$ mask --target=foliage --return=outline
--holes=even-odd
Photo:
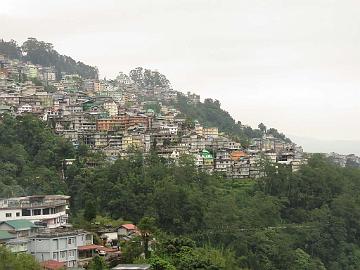
[[[241,122],[236,122],[227,111],[223,110],[219,101],[217,100],[213,100],[209,98],[205,99],[203,103],[192,104],[184,94],[178,92],[178,97],[177,101],[173,105],[178,109],[187,117],[194,120],[197,120],[204,125],[210,127],[218,127],[220,131],[224,132],[231,136],[234,140],[239,141],[245,146],[249,144],[251,138],[260,138],[266,130],[266,128],[263,124],[259,125],[259,129],[253,129],[250,127],[241,125]],[[288,142],[290,141],[284,134],[280,133],[274,128],[270,128],[269,131],[274,137],[283,139]]]
[[[153,71],[149,69],[143,69],[144,68],[140,67],[137,68],[130,71],[130,78],[139,86],[146,89],[151,89],[155,87],[166,87],[166,88],[170,86],[170,83],[166,76],[157,71]]]
[[[34,257],[29,254],[15,254],[11,252],[4,247],[0,245],[0,270],[38,270],[42,269],[39,263],[37,262],[36,261]]]
[[[60,137],[54,136],[50,130],[38,119],[29,115],[24,115],[15,119],[9,116],[4,116],[0,123],[0,197],[18,196],[28,194],[48,194],[50,193],[63,194],[67,192],[67,187],[61,176],[61,171],[63,164],[64,158],[73,158],[75,154],[72,144]]]
[[[104,258],[99,256],[95,256],[90,262],[89,265],[87,269],[90,270],[107,270],[109,269],[106,263]]]
[[[67,141],[55,135],[39,120],[29,115],[15,118],[4,116],[0,124],[0,190],[2,197],[39,193],[65,193],[71,195],[71,209],[78,223],[90,224],[83,218],[97,222],[94,213],[105,218],[101,224],[107,223],[109,218],[119,221],[128,220],[138,225],[143,234],[122,245],[122,261],[128,263],[141,259],[147,252],[143,244],[149,242],[148,261],[160,268],[193,269],[332,269],[360,269],[360,170],[356,168],[343,168],[335,166],[321,155],[313,155],[300,170],[294,173],[285,165],[274,166],[268,162],[264,164],[265,176],[257,180],[228,180],[219,175],[211,175],[197,170],[190,156],[182,156],[177,164],[167,162],[152,152],[145,157],[137,152],[125,159],[119,159],[112,163],[101,163],[101,166],[87,167],[87,160],[100,161],[104,157],[95,155],[82,146],[76,149]],[[64,169],[62,161],[66,158],[76,158],[74,164]],[[65,176],[62,180],[62,169]]]
[[[15,40],[5,41],[2,39],[0,39],[0,54],[6,55],[7,56],[11,59],[21,59],[22,55],[21,49],[20,48],[16,42]]]

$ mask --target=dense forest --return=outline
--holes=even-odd
[[[56,136],[38,119],[29,115],[16,117],[4,116],[0,124],[0,196],[4,197],[31,194],[58,193],[71,195],[71,217],[74,225],[91,228],[93,221],[101,216],[104,221],[132,221],[145,231],[142,241],[148,241],[149,235],[156,238],[151,251],[145,249],[136,240],[124,246],[122,260],[127,263],[145,261],[151,263],[154,269],[222,269],[226,270],[247,269],[311,270],[316,269],[360,269],[360,209],[360,170],[353,168],[341,168],[333,165],[321,155],[313,155],[306,166],[294,173],[286,166],[275,167],[264,161],[263,168],[267,176],[256,180],[228,180],[219,175],[210,175],[195,169],[191,156],[182,156],[178,164],[170,164],[152,153],[145,157],[140,153],[135,153],[127,159],[119,159],[113,163],[104,162],[104,157],[99,153],[93,153],[81,144],[77,149],[64,139]],[[75,158],[75,162],[69,166],[64,166],[64,159]],[[139,257],[144,250],[146,254],[146,259]]]
[[[34,64],[38,64],[47,67],[55,67],[58,79],[60,79],[62,72],[70,74],[77,74],[85,78],[98,78],[98,72],[97,68],[84,64],[83,62],[77,61],[68,56],[59,54],[53,47],[52,43],[48,43],[32,38],[28,38],[27,42],[26,40],[20,47],[14,40],[9,41],[5,41],[2,39],[0,39],[0,53],[5,55],[12,59],[16,59],[24,61],[28,61]]]

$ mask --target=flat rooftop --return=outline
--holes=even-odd
[[[70,196],[64,195],[34,195],[30,196],[19,197],[7,198],[1,198],[0,201],[0,209],[13,208],[39,207],[46,206],[51,206],[62,205],[67,204],[67,202],[70,198]]]

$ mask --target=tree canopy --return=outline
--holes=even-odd
[[[0,186],[1,197],[50,193],[71,195],[71,219],[83,218],[89,225],[96,215],[105,216],[104,220],[126,220],[138,225],[143,233],[139,239],[122,247],[123,259],[128,263],[144,260],[157,269],[242,269],[331,269],[360,269],[360,170],[356,168],[342,168],[334,165],[321,155],[312,155],[306,165],[296,172],[284,165],[264,164],[265,177],[255,180],[232,180],[198,171],[188,156],[182,156],[177,164],[169,163],[152,152],[147,157],[137,152],[125,159],[119,159],[112,163],[103,163],[103,155],[93,153],[83,146],[76,148],[68,141],[55,135],[38,119],[29,115],[16,117],[4,116],[0,123]],[[62,162],[68,158],[76,159],[72,165],[64,167]],[[88,167],[88,160],[97,161],[100,166]],[[149,245],[149,249],[140,244],[146,241]],[[142,256],[149,251],[145,260]]]

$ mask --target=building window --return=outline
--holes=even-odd
[[[19,217],[20,216],[20,212],[16,212],[16,217]]]
[[[74,243],[73,238],[69,238],[68,241],[69,246],[70,244]]]
[[[6,213],[6,217],[12,217],[12,213]]]
[[[66,256],[66,251],[61,251],[60,253],[60,257],[63,258],[67,257]]]
[[[47,208],[43,209],[43,215],[48,215],[50,212],[50,208]]]
[[[34,217],[36,215],[41,215],[41,209],[33,209],[33,213]]]
[[[59,249],[58,244],[58,239],[53,239],[53,248],[58,249]]]

